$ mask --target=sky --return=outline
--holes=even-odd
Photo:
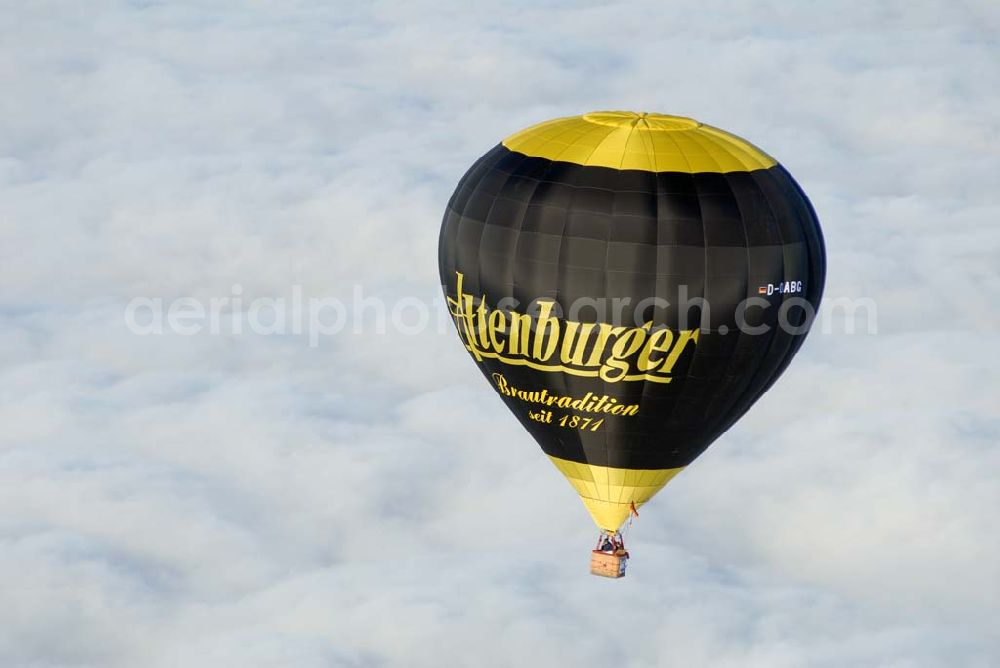
[[[3,2],[0,19],[0,664],[6,666],[477,666],[607,664],[634,666],[994,666],[1000,664],[1000,362],[1000,195],[1000,11],[994,2],[688,2],[409,2]],[[617,582],[586,574],[594,527],[574,493],[483,380],[438,309],[437,234],[445,204],[466,167],[503,137],[536,121],[601,109],[632,109],[690,116],[748,138],[783,163],[808,193],[823,225],[828,254],[827,303],[867,304],[864,317],[825,312],[789,371],[749,413],[647,506],[630,531],[630,575]],[[248,306],[296,295],[327,301],[312,328],[249,326]],[[208,304],[225,303],[214,331],[154,326],[154,305]]]

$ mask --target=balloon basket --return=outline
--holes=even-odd
[[[615,553],[610,553],[597,550],[593,550],[591,558],[590,571],[593,575],[610,578],[619,578],[624,577],[628,558],[627,554],[622,549]]]

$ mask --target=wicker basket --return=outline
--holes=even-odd
[[[611,553],[593,550],[591,560],[591,574],[611,578],[619,578],[625,576],[625,569],[628,556],[625,552],[620,550],[615,553]]]

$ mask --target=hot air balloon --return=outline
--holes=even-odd
[[[543,122],[509,136],[475,162],[460,181],[447,206],[440,233],[439,268],[446,299],[463,344],[496,392],[576,491],[605,538],[614,538],[624,522],[741,417],[780,376],[803,342],[820,301],[825,275],[824,244],[816,214],[799,185],[776,160],[742,138],[686,117],[634,112],[597,112]],[[618,539],[610,555],[619,560],[603,566],[592,561],[592,572],[618,578],[624,571],[624,547]]]

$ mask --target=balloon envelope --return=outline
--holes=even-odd
[[[786,170],[764,152],[734,135],[683,117],[625,112],[597,112],[538,124],[508,137],[473,164],[459,183],[443,217],[439,248],[440,277],[462,342],[497,393],[577,491],[600,529],[614,530],[746,412],[783,371],[803,341],[822,295],[826,257],[818,221],[805,195]]]

